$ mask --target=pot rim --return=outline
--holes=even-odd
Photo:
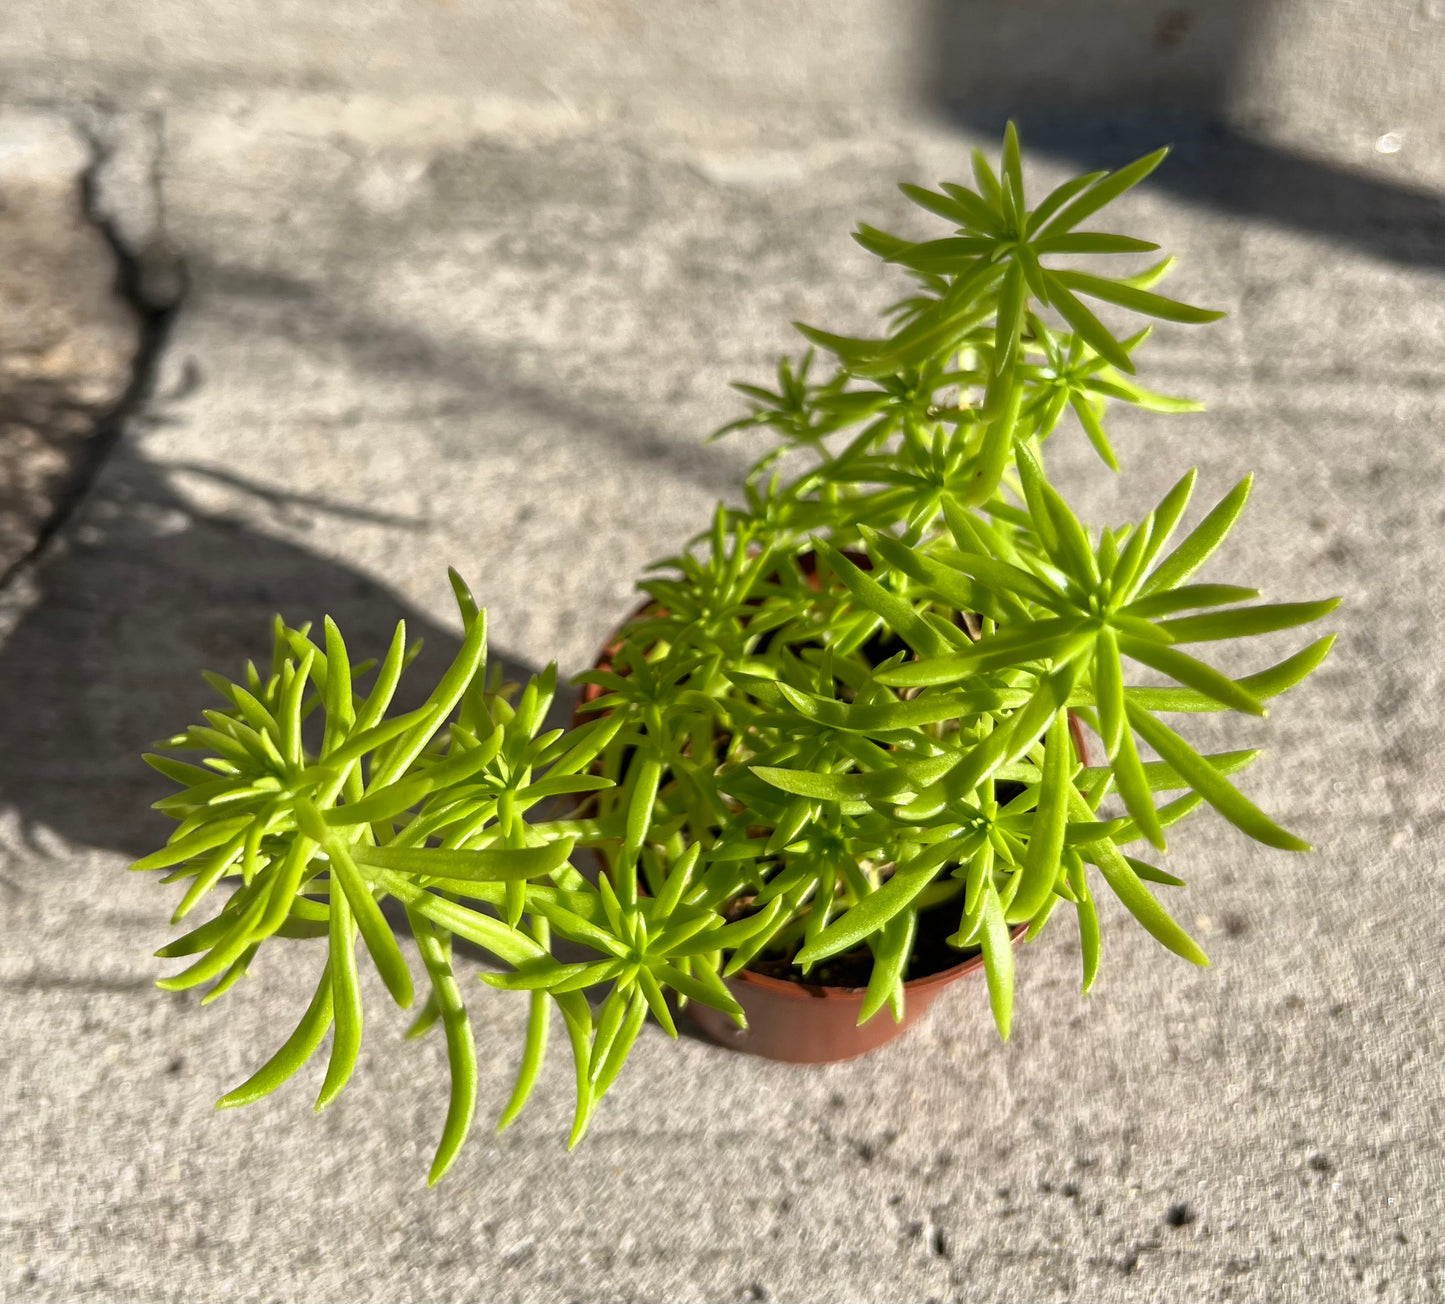
[[[738,982],[796,999],[861,1000],[867,992],[867,987],[846,987],[790,980],[759,973],[746,967],[725,978],[726,982]],[[984,954],[980,951],[946,969],[906,981],[904,987],[905,992],[916,992],[945,985],[984,966]],[[1016,946],[1027,932],[1029,925],[1021,922],[1010,929],[1010,942]]]

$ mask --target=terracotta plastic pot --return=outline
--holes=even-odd
[[[867,989],[819,986],[785,980],[743,970],[724,981],[746,1014],[749,1027],[740,1030],[727,1015],[695,1002],[688,1003],[687,1016],[714,1042],[733,1049],[779,1061],[795,1063],[825,1063],[851,1059],[875,1049],[900,1035],[923,1015],[947,987],[984,966],[981,952],[951,968],[906,983],[903,1022],[895,1022],[886,1007],[861,1027],[857,1023]],[[1027,924],[1019,924],[1010,933],[1015,944],[1027,932]]]

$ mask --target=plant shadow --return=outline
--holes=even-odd
[[[461,644],[459,638],[362,573],[226,516],[197,508],[170,485],[163,470],[123,447],[117,449],[76,518],[35,568],[30,582],[39,591],[22,604],[0,649],[0,683],[5,684],[6,747],[0,751],[0,807],[15,811],[25,837],[47,827],[68,842],[139,857],[161,845],[174,825],[149,805],[174,787],[139,759],[157,739],[180,730],[220,702],[200,676],[202,668],[238,676],[248,659],[269,663],[271,619],[278,612],[292,625],[334,617],[355,659],[384,654],[399,620],[406,620],[409,643],[421,639],[423,648],[399,687],[396,706],[403,711],[421,703]],[[509,679],[524,679],[537,669],[494,650]],[[564,688],[553,708],[554,721],[566,722],[572,711],[571,691]],[[289,505],[273,493],[278,511]]]

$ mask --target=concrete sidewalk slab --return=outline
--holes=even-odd
[[[1257,492],[1218,576],[1263,577],[1272,597],[1344,595],[1339,646],[1323,670],[1246,735],[1269,749],[1249,792],[1320,850],[1293,858],[1255,846],[1208,817],[1181,834],[1170,867],[1190,881],[1177,906],[1215,961],[1195,972],[1107,908],[1101,983],[1082,1001],[1074,931],[1058,922],[1021,956],[1019,1014],[1007,1046],[991,1030],[981,984],[952,992],[907,1040],[866,1060],[812,1072],[751,1061],[650,1029],[577,1153],[564,1152],[571,1091],[561,1043],[530,1110],[501,1138],[488,1132],[520,1045],[524,1002],[475,992],[483,1113],[469,1149],[435,1192],[422,1185],[446,1095],[441,1045],[405,1046],[378,985],[357,1081],[320,1119],[308,1112],[315,1072],[240,1115],[210,1110],[293,1026],[320,960],[305,944],[268,958],[218,1007],[152,990],[172,896],[122,866],[166,830],[142,806],[156,790],[126,758],[195,712],[202,664],[228,670],[263,649],[270,610],[308,619],[330,609],[363,646],[405,614],[443,656],[455,636],[444,566],[456,563],[490,607],[498,644],[515,664],[580,670],[629,606],[640,566],[679,547],[735,485],[752,448],[698,441],[737,410],[726,381],[763,375],[797,319],[861,328],[898,286],[846,239],[853,222],[915,223],[891,184],[962,174],[972,140],[904,117],[823,137],[778,123],[770,138],[609,129],[517,113],[499,125],[437,115],[414,136],[390,130],[385,101],[275,92],[115,121],[117,148],[159,157],[165,231],[192,278],[147,405],[76,519],[8,605],[0,672],[8,700],[0,976],[7,998],[0,1106],[4,1299],[941,1300],[1441,1299],[1442,1135],[1442,614],[1439,276],[1315,236],[1202,212],[1147,188],[1120,205],[1121,224],[1181,255],[1174,290],[1231,313],[1212,329],[1160,328],[1141,369],[1148,382],[1207,400],[1207,416],[1119,421],[1123,479],[1110,479],[1077,433],[1059,437],[1053,465],[1081,513],[1113,521],[1144,508],[1195,463],[1206,503],[1254,467]]]

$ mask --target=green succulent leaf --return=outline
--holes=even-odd
[[[1111,889],[1135,918],[1165,947],[1196,965],[1208,966],[1208,959],[1197,945],[1169,915],[1144,886],[1126,859],[1109,839],[1102,839],[1081,849],[1082,856],[1096,865]],[[1070,796],[1071,813],[1077,820],[1087,817],[1088,807],[1077,793]]]
[[[903,975],[917,930],[917,912],[905,910],[896,915],[884,926],[881,937],[874,946],[872,971],[857,1022],[860,1026],[879,1013],[885,1004],[892,1004],[896,1020],[901,1021]]]
[[[1239,482],[1206,516],[1199,524],[1149,576],[1140,589],[1140,597],[1146,597],[1178,587],[1190,578],[1218,548],[1241,514],[1252,487],[1253,476],[1249,475]]]
[[[983,924],[980,936],[985,963],[991,1009],[1002,1040],[1008,1040],[1011,1031],[1014,996],[1014,971],[1012,941],[1003,905],[992,882],[987,882],[984,887]]]
[[[1299,684],[1322,663],[1334,643],[1335,636],[1331,635],[1316,641],[1273,667],[1236,681],[1241,688],[1257,701],[1265,701]],[[1138,707],[1149,712],[1205,712],[1224,710],[1224,705],[1215,696],[1188,689],[1130,687],[1126,690],[1128,699]]]
[[[1061,271],[1052,274],[1052,284],[1062,286],[1146,315],[1172,321],[1193,324],[1202,324],[1222,318],[1225,314],[1221,311],[1200,309],[1129,285],[1126,281],[1109,279],[1074,271]]]
[[[443,940],[428,920],[409,910],[408,919],[432,985],[432,993],[446,1036],[451,1085],[448,1109],[438,1147],[428,1178],[428,1185],[435,1185],[454,1162],[470,1131],[476,1105],[478,1074],[473,1033]]]
[[[399,946],[376,901],[345,844],[333,838],[326,843],[333,874],[340,882],[342,892],[380,975],[396,1003],[403,1008],[409,1008],[413,999],[412,980]],[[331,910],[336,912],[338,899],[333,891]]]
[[[924,655],[938,655],[948,650],[949,644],[935,629],[914,612],[909,604],[886,590],[825,540],[817,539],[815,543],[818,553],[861,606],[882,618],[886,624],[916,651]]]
[[[1143,739],[1206,801],[1237,827],[1254,839],[1282,850],[1309,851],[1311,846],[1274,823],[1240,793],[1220,772],[1173,731],[1142,708],[1130,702],[1128,708],[1130,723]]]
[[[1114,173],[1099,177],[1082,193],[1065,204],[1055,216],[1041,227],[1041,234],[1061,234],[1072,230],[1081,222],[1141,182],[1161,164],[1169,152],[1167,146],[1144,156]]]
[[[536,847],[496,847],[474,850],[452,850],[431,848],[355,846],[351,854],[358,864],[415,875],[477,882],[500,882],[540,878],[551,874],[567,862],[574,844],[573,839],[562,839]]]
[[[806,966],[851,948],[884,926],[910,904],[937,875],[962,844],[963,839],[951,839],[936,844],[898,867],[887,881],[841,916],[798,953],[797,964]]]
[[[272,1057],[244,1082],[216,1101],[216,1108],[231,1108],[253,1103],[275,1090],[305,1064],[316,1051],[333,1021],[333,987],[329,961],[324,967],[316,990],[298,1026]]]
[[[1164,620],[1159,624],[1175,642],[1184,643],[1218,640],[1270,633],[1308,623],[1328,615],[1338,607],[1340,599],[1328,599],[1323,601],[1264,605],[1222,612]]]
[[[319,1112],[334,1100],[347,1083],[358,1057],[362,1033],[363,1016],[354,945],[355,930],[350,906],[344,892],[332,897],[330,920],[330,971],[332,986],[332,1005],[335,1028],[331,1052],[325,1077],[315,1108]]]
[[[1068,794],[1072,785],[1072,749],[1066,714],[1058,712],[1048,728],[1042,777],[1026,855],[1020,871],[1018,888],[1006,916],[1008,923],[1031,921],[1044,906],[1051,893],[1058,875],[1068,813]]]

